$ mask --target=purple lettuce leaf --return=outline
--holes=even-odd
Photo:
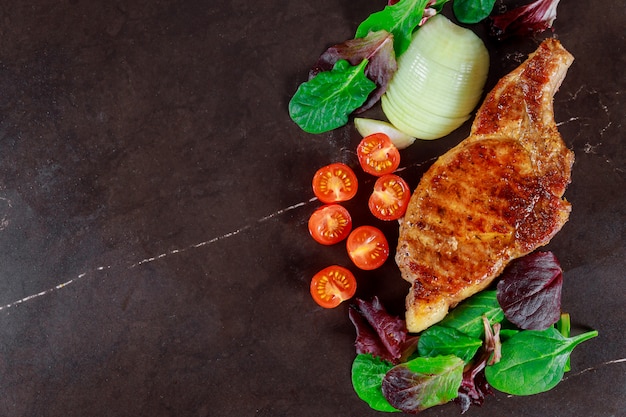
[[[415,350],[417,339],[413,337],[407,339],[407,330],[405,321],[388,313],[378,298],[374,297],[371,302],[356,298],[357,306],[350,306],[349,313],[350,319],[355,327],[357,334],[355,344],[357,354],[369,354],[395,364],[399,363]]]
[[[550,252],[535,252],[513,261],[502,274],[497,286],[497,299],[502,308],[507,319],[521,329],[538,330],[543,330],[551,326],[559,320],[561,309],[562,270],[556,257]]]
[[[417,357],[407,362],[395,366],[387,372],[382,381],[381,388],[383,394],[391,406],[406,413],[416,414],[428,408],[449,402],[458,396],[458,391],[462,381],[464,364],[463,360],[453,355],[440,356],[433,357]]]
[[[530,36],[544,31],[551,28],[556,17],[559,0],[536,0],[529,4],[515,8],[499,15],[492,16],[490,19],[490,34],[501,40],[516,36]]]
[[[365,75],[376,84],[376,89],[371,93],[366,101],[355,113],[360,113],[372,107],[384,93],[391,78],[397,69],[397,64],[393,44],[393,35],[387,31],[382,30],[374,32],[370,32],[366,37],[353,39],[329,47],[320,57],[309,73],[309,79],[315,77],[318,73],[331,70],[338,60],[346,60],[352,65],[357,65],[365,59],[369,62],[365,69]]]

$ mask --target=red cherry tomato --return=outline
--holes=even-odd
[[[308,223],[309,231],[314,240],[323,245],[330,245],[335,244],[345,239],[349,234],[352,228],[352,219],[347,209],[338,204],[330,204],[321,207],[314,211],[310,217]]]
[[[368,204],[370,210],[375,217],[385,221],[400,219],[405,213],[410,199],[411,193],[408,184],[400,177],[394,174],[388,174],[378,178],[374,185],[374,189],[369,199]]]
[[[355,196],[358,188],[357,177],[351,168],[342,163],[333,163],[319,169],[314,175],[312,183],[314,193],[321,202],[328,203],[340,202],[348,200]]]
[[[333,265],[318,272],[312,279],[310,286],[310,291],[313,298],[318,305],[325,308],[333,308],[339,305],[340,303],[353,297],[356,291],[357,283],[353,274],[347,269],[337,265]]]
[[[346,245],[349,257],[358,268],[365,270],[372,270],[382,266],[389,256],[389,244],[382,231],[375,227],[371,226],[360,226],[352,231],[348,237]]]
[[[357,148],[357,154],[361,167],[365,172],[375,176],[380,176],[394,172],[398,167],[400,163],[400,154],[397,148],[386,134],[382,133],[377,133],[364,137],[359,144]]]

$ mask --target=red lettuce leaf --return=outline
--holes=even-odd
[[[357,354],[369,354],[392,363],[396,364],[406,357],[409,352],[415,349],[416,338],[407,338],[407,330],[405,321],[388,313],[378,298],[374,297],[370,303],[361,299],[356,299],[357,306],[351,306],[349,310],[349,316],[356,329],[357,334],[355,345]]]
[[[366,37],[349,40],[332,46],[323,53],[310,71],[309,79],[315,77],[318,73],[331,70],[338,60],[346,60],[352,65],[357,65],[365,59],[369,62],[365,69],[365,75],[376,84],[376,89],[371,93],[366,101],[355,113],[360,113],[372,107],[384,93],[391,78],[397,70],[397,66],[393,44],[393,35],[387,31],[382,30],[374,32],[370,32]]]
[[[562,270],[556,257],[550,252],[535,252],[512,262],[503,273],[497,287],[497,299],[502,308],[507,319],[521,329],[538,330],[543,330],[551,326],[559,320],[561,309]]]
[[[501,40],[509,37],[520,36],[530,36],[544,31],[551,28],[553,23],[556,18],[557,6],[560,0],[536,0],[529,4],[512,9],[502,14],[497,15],[490,17],[490,34]]]
[[[384,396],[393,407],[406,413],[414,414],[431,407],[449,402],[457,397],[459,388],[462,382],[464,360],[452,355],[433,357],[417,357],[405,363],[397,365],[388,371],[382,381],[381,388]]]

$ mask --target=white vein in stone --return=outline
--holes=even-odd
[[[318,199],[315,197],[308,200],[292,205],[260,218],[254,223],[246,225],[238,229],[210,239],[205,241],[193,244],[183,248],[177,248],[133,263],[126,269],[132,269],[142,265],[146,264],[193,249],[199,248],[213,244],[237,235],[251,228],[256,224],[265,222],[292,210],[302,207]],[[99,266],[89,271],[80,273],[75,277],[55,286],[4,305],[0,306],[0,311],[8,309],[59,290],[82,280],[90,274],[107,270],[113,267],[109,265],[107,266]]]

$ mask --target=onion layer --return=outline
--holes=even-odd
[[[377,133],[383,133],[387,135],[395,146],[399,149],[404,149],[413,144],[416,138],[406,134],[387,122],[379,120],[364,118],[355,118],[354,121],[355,126],[358,132],[364,137]]]
[[[471,31],[455,24],[440,14],[431,18],[415,33],[408,49],[398,58],[398,68],[381,100],[383,111],[388,119],[395,127],[408,135],[422,139],[435,139],[445,136],[462,125],[466,121],[480,100],[487,77],[489,65],[489,54],[482,40]]]

